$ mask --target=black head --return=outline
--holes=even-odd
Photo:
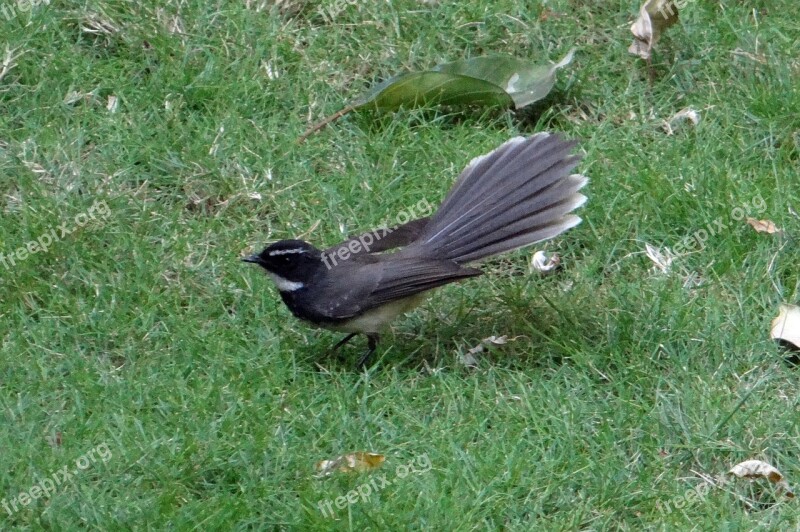
[[[281,240],[266,247],[262,252],[243,259],[243,261],[257,264],[278,278],[293,283],[306,283],[317,273],[322,264],[320,251],[306,242],[299,240]]]

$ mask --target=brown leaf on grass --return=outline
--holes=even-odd
[[[629,49],[629,53],[636,55],[646,60],[650,60],[653,47],[657,42],[664,31],[678,21],[678,9],[673,0],[647,0],[641,7],[639,17],[630,28],[634,36],[634,40]]]
[[[508,339],[507,334],[499,337],[495,336],[491,336],[482,340],[480,344],[470,349],[458,358],[459,362],[465,366],[470,367],[476,367],[478,363],[477,356],[476,356],[484,351],[486,347],[493,345],[503,345],[507,343]]]
[[[761,233],[765,233],[772,234],[777,233],[781,231],[771,220],[758,220],[747,216],[746,222],[754,228],[756,232]]]
[[[796,350],[800,350],[800,307],[792,305],[784,305],[780,306],[779,315],[772,321],[770,335],[775,340],[793,346]]]
[[[789,498],[794,498],[794,494],[789,485],[780,472],[773,466],[763,461],[757,460],[747,460],[736,465],[728,472],[739,478],[743,478],[752,480],[761,478],[769,480],[772,483]]]
[[[315,468],[318,472],[318,476],[328,476],[337,471],[343,473],[347,473],[365,471],[377,468],[385,461],[385,456],[380,454],[367,452],[355,452],[340,456],[332,460],[323,460],[315,464]]]
[[[689,122],[692,126],[696,126],[699,123],[701,118],[699,113],[695,110],[691,108],[684,108],[671,117],[669,121],[665,121],[662,126],[665,132],[669,135],[673,135],[675,130],[679,129],[684,122]]]

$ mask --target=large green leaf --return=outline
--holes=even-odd
[[[497,56],[481,57],[444,64],[433,68],[436,71],[480,79],[502,88],[513,101],[515,108],[519,109],[543,98],[551,91],[555,83],[555,78],[557,70],[570,63],[574,53],[572,49],[562,60],[553,65],[534,65],[525,60],[509,56]]]
[[[367,94],[354,102],[354,108],[373,107],[383,111],[393,111],[403,107],[416,107],[439,104],[446,105],[478,105],[508,107],[514,103],[511,98],[500,86],[474,77],[445,72],[427,71],[405,73],[387,80],[376,86]]]
[[[430,71],[404,73],[383,82],[353,103],[354,108],[373,107],[383,111],[391,111],[404,107],[439,104],[448,105],[478,105],[521,108],[545,97],[553,87],[557,70],[570,62],[572,58],[572,50],[568,55],[555,65],[535,65],[524,59],[501,55],[469,59],[438,65]]]
[[[523,59],[500,55],[462,60],[439,65],[428,71],[403,73],[381,83],[343,109],[311,127],[299,138],[300,142],[329,123],[356,109],[374,109],[385,112],[394,111],[402,107],[410,108],[437,104],[454,106],[467,105],[508,108],[512,106],[519,109],[545,97],[554,88],[556,71],[571,62],[573,54],[573,49],[560,61],[552,65],[537,65]]]

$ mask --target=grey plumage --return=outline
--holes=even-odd
[[[396,317],[417,305],[430,290],[449,283],[480,275],[482,271],[467,264],[551,238],[580,223],[581,218],[569,213],[587,201],[578,191],[589,181],[583,176],[570,173],[581,157],[570,154],[576,143],[545,132],[529,138],[515,137],[490,153],[475,159],[466,167],[437,211],[430,218],[420,218],[386,232],[365,233],[322,251],[303,241],[287,240],[274,243],[260,253],[244,260],[261,265],[275,280],[284,301],[296,316],[318,326],[354,333],[365,333],[370,339],[370,353],[374,348],[380,330]]]
[[[588,181],[584,176],[568,174],[579,162],[580,156],[569,154],[576,142],[563,140],[555,135],[541,133],[527,139],[519,137],[510,140],[489,154],[475,159],[464,170],[446,198],[414,243],[403,252],[451,260],[462,265],[551,238],[580,223],[581,219],[568,213],[584,203],[587,198],[578,192]]]

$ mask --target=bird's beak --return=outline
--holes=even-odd
[[[251,256],[241,258],[241,261],[245,262],[258,264],[260,263],[260,259],[258,255],[254,254],[255,255],[249,255]]]

